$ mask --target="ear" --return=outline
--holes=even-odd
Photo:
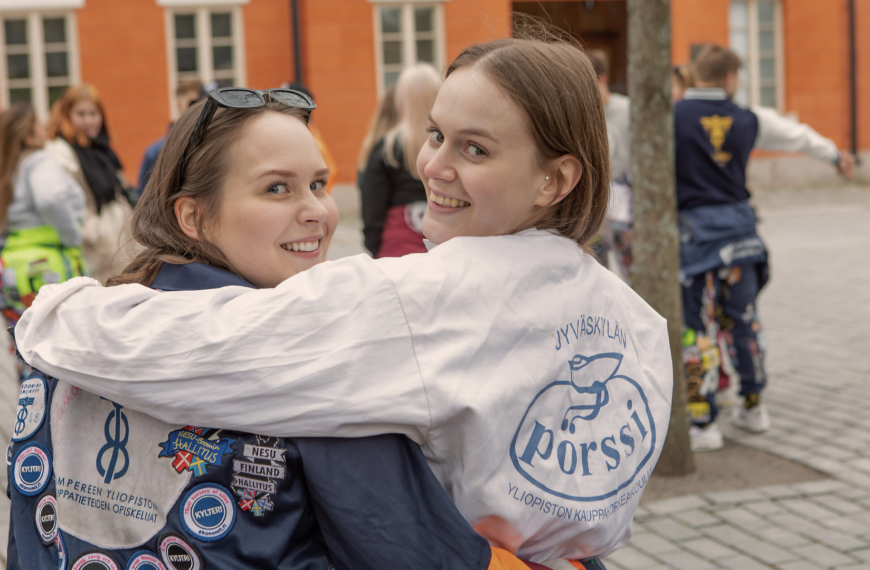
[[[544,180],[536,198],[534,204],[540,207],[545,207],[559,203],[565,198],[578,183],[583,172],[582,163],[575,157],[571,155],[564,155],[551,163],[549,178]],[[558,184],[561,178],[562,184]]]
[[[197,203],[195,197],[185,196],[177,199],[174,204],[174,211],[178,225],[183,233],[192,239],[199,241],[199,234],[196,223],[196,207]]]

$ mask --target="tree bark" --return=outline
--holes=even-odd
[[[679,278],[679,241],[677,217],[671,88],[670,0],[628,0],[628,60],[629,96],[631,100],[631,166],[634,220],[632,246],[634,261],[634,289],[661,315],[667,319],[674,374],[674,388],[669,430],[656,472],[665,475],[681,475],[693,472],[695,467],[689,439],[682,357],[683,312]]]

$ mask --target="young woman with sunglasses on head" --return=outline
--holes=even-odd
[[[503,551],[493,558],[489,545],[464,520],[429,469],[419,447],[402,435],[388,435],[357,439],[285,439],[182,423],[170,425],[62,381],[34,371],[23,384],[14,439],[8,457],[12,515],[9,554],[10,569],[52,568],[155,569],[275,568],[325,570],[334,564],[341,568],[456,568],[505,570],[522,564]],[[145,249],[111,284],[140,283],[171,296],[179,291],[250,289],[275,286],[288,277],[322,263],[339,217],[335,204],[324,189],[329,173],[306,123],[314,103],[295,91],[223,89],[182,116],[173,128],[132,221],[136,239]]]
[[[170,421],[192,418],[275,435],[304,434],[355,436],[400,431],[420,443],[432,469],[464,516],[492,543],[536,562],[559,556],[573,559],[608,554],[630,540],[632,515],[661,450],[668,424],[673,377],[666,322],[587,251],[607,212],[609,175],[605,119],[594,70],[587,57],[572,44],[506,38],[466,49],[449,67],[430,116],[430,135],[416,161],[430,201],[422,227],[433,248],[425,254],[378,260],[357,256],[317,266],[268,290],[250,291],[240,289],[161,295],[141,286],[102,288],[87,280],[56,286],[43,293],[15,330],[24,359],[121,403]]]

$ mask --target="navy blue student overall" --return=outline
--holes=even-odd
[[[684,355],[689,416],[696,425],[704,425],[713,421],[717,413],[714,397],[718,385],[719,369],[718,335],[723,333],[734,348],[731,358],[741,378],[741,396],[760,392],[764,386],[763,349],[759,342],[760,325],[757,316],[756,299],[768,276],[766,247],[757,234],[755,213],[748,202],[750,195],[746,187],[746,166],[758,132],[758,119],[752,112],[735,105],[721,89],[694,90],[674,107],[677,193],[681,248],[681,273],[684,313]]]
[[[36,371],[22,383],[12,445],[7,451],[8,491],[12,504],[7,569],[12,570],[205,570],[251,568],[301,570],[407,568],[486,569],[492,553],[486,541],[475,533],[453,505],[427,465],[419,447],[404,436],[390,435],[356,439],[277,438],[199,426],[172,426],[79,389],[63,381]],[[163,265],[152,287],[165,291],[196,290],[232,285],[252,287],[234,274],[204,264]]]

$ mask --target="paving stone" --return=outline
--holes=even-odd
[[[651,531],[671,540],[680,541],[700,537],[700,534],[695,530],[675,520],[664,519],[646,527]]]
[[[667,565],[678,570],[714,570],[716,567],[711,562],[685,551],[681,551],[674,553],[669,553],[665,560]]]
[[[807,482],[794,485],[792,486],[796,489],[807,495],[828,493],[832,492],[848,490],[849,486],[842,482],[828,479],[830,480],[823,480]]]
[[[779,570],[822,570],[823,567],[818,566],[809,562],[801,560],[778,565]]]
[[[758,492],[768,497],[777,499],[790,498],[802,496],[803,493],[791,486],[783,485],[773,485],[771,486],[766,486],[755,489]]]
[[[690,540],[680,543],[681,547],[690,551],[703,558],[710,560],[717,560],[737,556],[739,553],[730,548],[712,540],[705,538]]]
[[[703,530],[706,534],[746,554],[767,564],[776,564],[797,558],[796,556],[771,544],[763,542],[755,537],[728,525],[722,525],[718,527],[710,527]]]
[[[626,570],[646,570],[647,567],[660,565],[653,559],[630,546],[626,546],[610,555],[605,561],[606,568],[610,562],[614,562],[619,566]]]
[[[730,570],[770,570],[770,567],[744,555],[739,555],[735,557],[716,560],[716,563]]]
[[[770,525],[768,527],[758,531],[758,537],[763,540],[774,544],[781,547],[789,548],[797,546],[804,545],[809,543],[809,539],[782,528]]]
[[[746,503],[756,501],[765,500],[767,497],[754,490],[737,490],[735,491],[726,491],[704,494],[705,498],[716,504],[733,504]]]
[[[779,502],[779,505],[786,509],[799,514],[810,519],[823,519],[835,517],[837,513],[811,501],[803,499],[787,499]]]
[[[678,497],[646,504],[645,506],[648,512],[656,514],[668,514],[710,506],[710,502],[697,495],[686,495],[688,496]]]
[[[664,539],[652,533],[645,533],[645,534],[633,536],[630,542],[630,545],[643,553],[656,555],[670,552],[679,551],[680,547],[674,542]]]
[[[692,528],[698,528],[718,524],[722,524],[720,520],[709,514],[700,510],[693,510],[689,511],[685,511],[673,514],[672,518],[676,519]]]
[[[851,551],[850,555],[857,558],[862,561],[866,562],[870,562],[870,548],[866,549]]]
[[[811,521],[796,515],[779,515],[768,518],[774,523],[790,531],[799,533],[813,540],[840,550],[860,549],[868,544],[864,541],[843,531],[825,528]]]
[[[857,561],[845,555],[824,546],[816,544],[793,549],[794,552],[820,566],[827,568],[834,566],[851,564]]]
[[[762,516],[768,516],[786,513],[786,511],[780,507],[774,502],[759,502],[755,503],[750,503],[743,506],[746,510]]]
[[[863,507],[856,502],[848,501],[832,494],[830,495],[823,495],[813,496],[810,500],[828,509],[844,515],[852,515],[867,512]]]
[[[770,526],[770,523],[741,507],[727,510],[717,511],[716,516],[721,518],[726,521],[739,528],[752,532],[756,532]]]

